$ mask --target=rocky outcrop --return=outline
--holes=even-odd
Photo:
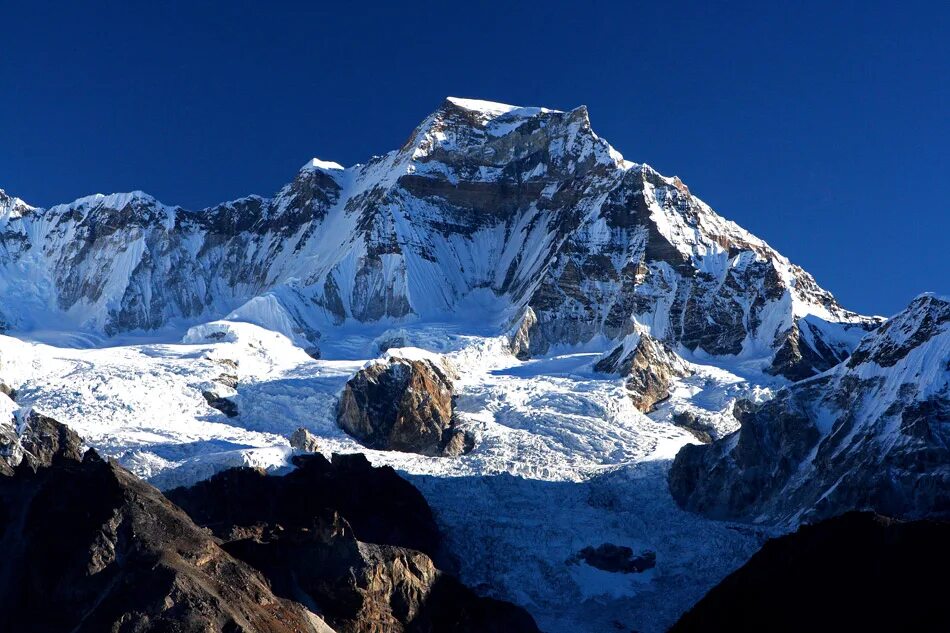
[[[595,365],[595,370],[604,373],[616,373],[626,377],[626,386],[630,397],[639,410],[646,413],[652,410],[656,404],[668,398],[670,394],[669,389],[676,378],[687,376],[690,372],[685,362],[666,345],[641,331],[626,336],[622,343]]]
[[[318,438],[305,428],[301,427],[296,430],[291,436],[289,440],[291,447],[299,451],[306,453],[311,453],[318,452],[319,448]]]
[[[927,521],[901,522],[868,513],[851,513],[799,529],[796,533],[771,540],[743,566],[716,586],[669,630],[673,633],[700,631],[773,631],[777,632],[820,631],[950,631],[950,610],[946,609],[944,585],[938,581],[950,563],[950,524]]]
[[[334,629],[343,633],[386,631],[424,633],[538,631],[531,618],[525,611],[507,603],[479,597],[434,563],[442,558],[441,538],[427,503],[415,489],[389,468],[372,468],[362,455],[334,456],[332,462],[318,455],[295,457],[296,470],[280,478],[249,469],[226,471],[191,488],[169,491],[169,496],[219,537],[228,551],[265,573],[277,593],[297,599],[325,616]]]
[[[514,605],[478,596],[435,563],[443,557],[439,532],[422,494],[390,468],[372,468],[363,456],[334,456],[332,463],[319,455],[295,457],[296,470],[282,478],[251,469],[228,470],[192,488],[168,493],[183,509],[115,463],[102,460],[92,448],[82,455],[80,438],[56,421],[33,413],[19,426],[20,461],[0,479],[0,630],[45,633],[93,633],[98,631],[260,633],[410,633],[537,632],[531,616]]]
[[[863,339],[849,359],[823,375],[791,385],[763,404],[737,403],[735,413],[741,428],[735,433],[706,446],[685,446],[676,457],[670,472],[670,491],[682,507],[717,518],[789,522],[826,518],[851,509],[868,509],[899,518],[950,516],[950,300],[924,294],[913,301],[909,307]]]
[[[202,390],[202,396],[210,407],[216,409],[230,418],[237,417],[239,413],[239,408],[236,401],[238,381],[238,377],[236,373],[237,367],[236,363],[227,359],[217,359],[216,362],[225,366],[229,370],[220,375],[208,384],[206,388]]]
[[[609,543],[604,543],[596,547],[587,546],[566,562],[570,565],[575,565],[582,561],[594,568],[613,573],[640,573],[656,566],[656,552],[647,551],[640,555],[635,556],[633,550],[626,546],[620,546]]]
[[[455,456],[472,449],[474,440],[463,431],[455,427],[452,383],[446,373],[429,359],[415,360],[393,357],[386,362],[376,362],[361,370],[345,384],[339,403],[337,419],[341,428],[369,448],[419,453],[423,454]]]
[[[84,451],[81,438],[73,431],[55,420],[34,411],[30,410],[0,425],[0,474],[11,476],[20,465],[34,471],[44,467],[48,467],[61,460],[81,461]]]
[[[531,355],[531,331],[537,324],[537,318],[532,308],[529,306],[524,309],[524,311],[509,335],[509,348],[512,354],[517,358],[521,360],[527,360]]]
[[[17,467],[12,475],[0,478],[0,546],[5,554],[0,559],[0,630],[46,633],[97,633],[101,631],[182,632],[326,633],[321,621],[296,603],[276,597],[258,572],[226,553],[213,538],[155,490],[114,463],[101,460],[93,449],[78,457],[76,436],[48,417],[28,420],[38,439],[29,446],[43,445],[43,461]]]
[[[711,443],[718,434],[716,427],[703,419],[702,415],[690,410],[684,410],[673,413],[671,417],[671,422],[675,425],[685,429],[691,433],[696,439],[705,444]]]

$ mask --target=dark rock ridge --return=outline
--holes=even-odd
[[[346,383],[340,398],[337,419],[341,428],[368,447],[381,450],[393,450],[431,455],[457,456],[473,448],[473,438],[455,426],[452,382],[445,372],[429,359],[414,360],[392,357],[388,361],[376,362],[361,370]]]
[[[684,361],[665,344],[655,339],[644,332],[635,332],[626,337],[622,343],[595,365],[595,370],[604,373],[617,373],[627,378],[626,385],[628,392],[636,407],[641,411],[646,413],[652,410],[656,404],[668,398],[670,394],[669,390],[675,378],[687,376],[690,372]]]
[[[92,449],[79,458],[77,436],[49,418],[30,416],[28,433],[37,435],[29,446],[44,448],[32,453],[38,461],[23,461],[10,476],[0,477],[0,546],[5,554],[0,559],[0,630],[45,633],[97,633],[105,631],[167,632],[292,633],[327,631],[320,621],[297,604],[274,596],[263,576],[224,551],[215,540],[154,489],[112,462],[103,461]]]
[[[0,630],[45,633],[96,633],[103,631],[206,633],[331,633],[327,618],[339,633],[415,632],[422,633],[538,631],[531,617],[515,605],[478,596],[433,562],[441,557],[441,538],[429,508],[419,492],[390,468],[374,468],[361,456],[297,456],[297,469],[285,477],[271,477],[251,469],[230,470],[192,488],[169,492],[192,516],[114,462],[102,460],[92,448],[83,454],[79,437],[53,419],[30,412],[12,435],[4,434],[3,473],[0,484]]]
[[[851,509],[868,509],[899,518],[950,516],[950,300],[923,294],[900,313],[863,339],[850,359],[821,375],[789,386],[764,404],[737,403],[735,414],[741,425],[736,433],[706,446],[685,446],[676,457],[670,472],[670,488],[675,500],[688,509],[718,518],[795,522],[829,517]]]
[[[253,196],[196,211],[165,205],[142,192],[89,197],[43,210],[0,192],[0,276],[22,301],[3,306],[0,321],[13,329],[36,326],[53,305],[64,317],[82,315],[76,326],[111,333],[160,328],[171,321],[202,322],[232,314],[282,332],[317,356],[320,335],[343,323],[447,318],[458,313],[473,294],[497,300],[496,331],[511,333],[513,351],[521,357],[545,353],[555,344],[581,344],[600,336],[618,342],[640,323],[659,341],[718,356],[750,351],[774,355],[772,371],[798,380],[835,364],[850,352],[856,335],[876,322],[843,309],[811,276],[751,234],[713,212],[677,178],[664,177],[645,164],[630,163],[593,132],[586,107],[563,112],[449,98],[414,130],[404,147],[345,170],[334,164],[313,160],[271,199]]]
[[[671,422],[676,425],[689,431],[696,439],[705,444],[712,442],[717,433],[716,427],[703,420],[702,416],[692,411],[686,410],[674,413],[671,418]]]
[[[945,584],[941,580],[950,562],[950,524],[927,521],[902,522],[867,513],[849,513],[814,525],[804,526],[795,533],[768,541],[747,563],[716,586],[671,628],[670,633],[701,631],[769,632],[837,632],[950,631],[950,611],[946,604]]]
[[[323,615],[339,633],[388,631],[399,632],[479,632],[538,631],[530,615],[510,604],[478,596],[435,565],[441,557],[441,539],[428,506],[418,491],[389,468],[372,468],[362,455],[334,455],[332,462],[319,455],[295,457],[296,470],[280,478],[249,469],[232,469],[189,488],[170,491],[168,496],[216,534],[225,549],[263,572],[278,594],[298,600]]]

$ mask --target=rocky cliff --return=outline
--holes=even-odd
[[[670,488],[678,502],[686,508],[718,518],[790,521],[828,517],[852,509],[870,509],[895,517],[950,516],[950,299],[922,294],[903,311],[865,337],[849,359],[819,376],[789,386],[769,401],[758,405],[740,403],[735,413],[742,427],[735,433],[708,446],[685,446],[675,458],[670,474]]]
[[[79,457],[75,435],[54,421],[33,416],[20,436],[24,446],[45,447],[0,479],[0,545],[5,553],[0,563],[0,630],[46,633],[117,631],[182,632],[326,633],[322,621],[297,604],[274,595],[260,573],[226,553],[215,540],[154,489],[115,464],[100,459],[93,449]]]
[[[231,469],[191,488],[170,491],[168,496],[221,539],[224,549],[263,572],[278,594],[304,603],[322,615],[340,633],[369,633],[380,631],[430,633],[503,633],[511,631],[538,631],[531,617],[522,609],[501,601],[480,597],[436,565],[453,565],[446,557],[441,538],[428,505],[418,491],[389,468],[373,468],[362,455],[334,456],[332,462],[319,455],[295,457],[296,470],[281,478],[250,469]]]

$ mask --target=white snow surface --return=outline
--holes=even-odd
[[[93,339],[66,335],[42,337],[44,342],[0,336],[0,380],[16,388],[18,404],[52,416],[74,428],[88,444],[163,489],[194,482],[230,466],[256,466],[278,472],[289,468],[289,434],[302,425],[317,436],[323,452],[364,452],[374,464],[391,464],[421,489],[432,506],[454,552],[462,562],[461,578],[482,593],[512,600],[530,609],[545,631],[613,631],[615,620],[641,631],[661,631],[714,584],[754,552],[762,537],[678,510],[667,491],[665,476],[672,456],[694,437],[668,420],[673,410],[702,410],[726,432],[735,428],[730,405],[736,397],[766,398],[778,379],[742,376],[727,369],[692,363],[693,375],[677,384],[670,400],[651,416],[640,414],[625,395],[622,377],[598,375],[591,368],[604,350],[567,350],[522,363],[509,354],[506,337],[459,335],[453,325],[427,324],[370,335],[342,330],[317,361],[282,334],[248,322],[218,321],[194,327],[167,340]],[[435,359],[455,376],[459,420],[477,436],[474,452],[455,459],[365,449],[336,427],[335,409],[339,391],[355,372],[378,357],[379,343],[398,338],[411,347],[388,349],[383,356]],[[657,552],[657,568],[641,574],[613,574],[566,561],[583,547],[609,542]],[[202,391],[222,388],[216,379],[229,372],[238,374],[237,391],[225,391],[238,405],[239,415],[231,419],[206,404]]]

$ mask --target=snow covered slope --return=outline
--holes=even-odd
[[[591,130],[586,107],[564,112],[450,98],[420,124],[402,148],[345,170],[335,163],[313,159],[272,200],[252,196],[199,211],[168,206],[141,192],[92,196],[47,209],[35,209],[0,192],[0,295],[19,298],[0,306],[0,320],[11,330],[74,328],[113,334],[154,330],[226,317],[255,323],[284,334],[314,351],[338,326],[445,321],[467,324],[472,333],[499,333],[524,323],[524,353],[545,354],[552,346],[586,344],[601,338],[618,341],[639,323],[654,337],[695,353],[756,356],[772,371],[797,380],[838,363],[874,321],[845,310],[807,274],[755,237],[716,214],[677,180],[626,160]]]
[[[863,339],[849,360],[827,372],[784,389],[766,404],[740,406],[741,430],[711,445],[686,449],[678,455],[671,471],[671,486],[678,501],[689,508],[712,516],[788,522],[829,517],[853,509],[869,509],[891,516],[914,518],[950,515],[950,299],[922,294],[900,313]]]

